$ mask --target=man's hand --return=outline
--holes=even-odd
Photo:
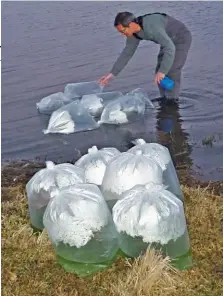
[[[112,78],[115,76],[111,73],[107,74],[107,75],[100,78],[98,82],[100,84],[103,86],[107,85],[111,78]]]
[[[165,74],[160,72],[157,72],[157,75],[156,73],[154,81],[156,84],[160,84],[160,82],[165,76]]]

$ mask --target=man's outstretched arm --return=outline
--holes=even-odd
[[[109,74],[100,78],[99,83],[103,85],[106,85],[109,81],[109,80],[115,76],[116,76],[122,71],[134,54],[139,44],[140,40],[132,36],[131,37],[127,37],[125,48],[124,48],[116,61],[113,66]]]

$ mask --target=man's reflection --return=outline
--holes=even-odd
[[[179,102],[170,100],[163,100],[158,102],[157,123],[157,142],[167,147],[169,150],[173,159],[174,163],[180,167],[184,167],[189,168],[193,165],[190,155],[192,151],[192,147],[189,145],[188,140],[189,134],[184,131],[182,127],[182,119],[180,118],[179,107]]]

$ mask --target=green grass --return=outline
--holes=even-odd
[[[213,143],[215,142],[215,138],[214,135],[209,136],[205,137],[202,141],[202,144],[208,146],[213,147]]]

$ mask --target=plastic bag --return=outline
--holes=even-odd
[[[89,268],[91,271],[94,266],[94,272],[98,269],[97,265],[102,262],[106,263],[114,258],[118,250],[117,235],[112,218],[105,201],[98,187],[93,184],[78,184],[78,185],[67,187],[52,193],[53,197],[48,205],[44,215],[44,225],[52,242],[57,254],[66,261],[72,272],[84,274],[89,274]]]
[[[65,93],[59,92],[58,93],[52,94],[46,97],[42,98],[40,102],[36,103],[37,108],[40,113],[50,115],[56,110],[67,104],[71,102],[72,101],[63,94]]]
[[[39,170],[29,181],[26,186],[26,191],[28,199],[29,210],[30,214],[31,224],[36,228],[41,230],[44,228],[42,220],[45,209],[50,199],[50,193],[56,188],[62,188],[70,185],[77,184],[85,182],[85,177],[83,169],[68,163],[65,163],[56,165],[50,161],[46,161],[46,168]]]
[[[80,158],[75,164],[75,165],[84,169],[86,181],[89,183],[93,183],[100,186],[104,177],[105,170],[107,165],[113,158],[121,153],[115,148],[104,148],[100,150],[98,150],[96,146],[91,147],[93,148],[88,149],[88,154],[85,155]]]
[[[100,126],[97,123],[83,106],[79,101],[75,101],[53,112],[53,114],[51,115],[47,129],[43,131],[45,133],[43,134],[54,133],[59,133],[68,134],[76,132],[96,129]]]
[[[99,124],[103,123],[112,124],[121,124],[126,123],[129,121],[125,112],[121,111],[122,107],[121,108],[121,103],[119,100],[115,100],[113,101],[108,103],[104,109],[102,113],[100,121],[98,121]]]
[[[84,95],[80,101],[83,105],[88,111],[92,116],[97,116],[101,115],[102,109],[103,111],[103,101],[100,97],[95,94],[91,94],[89,95]]]
[[[145,252],[149,245],[162,250],[164,254],[177,261],[177,266],[181,269],[188,267],[191,263],[191,258],[189,254],[190,246],[185,217],[183,203],[178,198],[168,191],[162,186],[156,186],[153,184],[148,184],[144,186],[139,185],[124,193],[120,199],[113,208],[113,219],[117,230],[119,234],[119,242],[121,250],[128,255],[132,257],[136,257]]]
[[[111,92],[100,93],[94,94],[84,95],[81,100],[81,102],[83,105],[88,111],[92,116],[96,117],[100,116],[104,108],[110,101],[115,101],[113,100],[122,97],[123,95],[121,92],[117,91],[113,91]]]
[[[127,95],[129,96],[124,96],[120,97],[120,98],[108,103],[105,107],[102,113],[100,121],[98,122],[99,124],[103,123],[112,124],[120,124],[127,123],[134,120],[136,116],[143,115],[145,111],[145,101],[141,99],[134,96],[133,96]]]
[[[118,98],[123,97],[123,94],[119,91],[110,91],[112,92],[107,92],[97,93],[97,96],[101,98],[102,99],[104,104],[109,102],[110,101],[114,100]]]
[[[103,86],[101,86],[98,82],[94,81],[90,81],[92,82],[71,83],[70,83],[65,86],[64,93],[68,98],[73,99],[79,99],[83,96],[89,94],[94,94],[99,93],[103,91]]]
[[[146,105],[147,108],[151,108],[153,109],[155,108],[153,104],[149,98],[148,97],[147,91],[142,88],[138,88],[136,89],[135,89],[127,93],[126,96],[135,97],[136,99],[140,99],[144,101],[145,101]]]
[[[122,153],[117,149],[113,147],[106,147],[104,148],[103,148],[99,150],[103,155],[103,156],[108,163],[114,158]]]
[[[141,184],[146,184],[150,182],[157,184],[162,184],[162,170],[155,160],[149,160],[139,152],[135,155],[125,152],[118,156],[114,159],[107,165],[101,187],[103,194],[110,208],[114,205],[117,200],[121,198],[122,193],[132,188],[136,185]]]
[[[137,145],[136,146],[128,150],[129,153],[133,153],[134,154],[138,152],[136,151],[141,151],[144,156],[155,159],[160,165],[163,171],[163,181],[165,185],[166,185],[168,190],[178,197],[179,199],[183,200],[183,194],[180,185],[178,177],[172,161],[171,155],[170,154],[168,148],[157,143],[147,143],[142,139],[138,139],[133,142]]]

